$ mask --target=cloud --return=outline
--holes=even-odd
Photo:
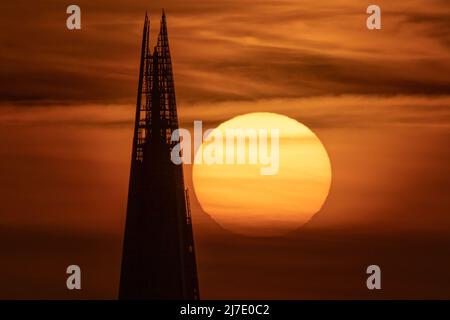
[[[203,121],[205,127],[213,127],[238,115],[254,112],[271,112],[283,114],[295,119],[312,128],[340,128],[344,129],[359,128],[377,128],[401,126],[432,127],[440,127],[444,129],[450,127],[450,95],[434,96],[401,95],[395,96],[363,95],[340,95],[336,96],[323,96],[283,99],[263,99],[255,101],[240,100],[220,102],[182,103],[178,105],[178,117],[182,127],[191,127],[196,119]],[[93,104],[82,104],[80,105],[46,106],[46,105],[27,107],[11,105],[0,109],[0,124],[12,124],[24,126],[36,125],[65,126],[116,127],[132,127],[134,122],[135,108],[134,104],[113,104],[109,105]]]
[[[201,120],[214,126],[237,115],[253,112],[273,112],[283,114],[293,118],[312,128],[381,128],[391,126],[404,126],[408,125],[421,127],[438,126],[448,128],[450,124],[450,96],[424,96],[408,95],[390,96],[368,95],[342,95],[338,96],[328,96],[287,99],[265,99],[257,101],[237,101],[217,103],[201,103],[190,105],[181,105],[179,113],[180,118],[185,125],[189,125],[195,120]]]
[[[312,3],[304,1],[279,1],[275,3],[255,1],[203,1],[189,2],[176,0],[167,2],[79,1],[82,12],[82,31],[72,32],[65,28],[65,4],[48,1],[28,4],[19,10],[15,4],[1,3],[1,11],[9,13],[0,23],[0,39],[4,45],[0,57],[4,63],[0,81],[0,105],[16,104],[20,105],[133,103],[136,95],[140,38],[144,11],[148,8],[152,19],[152,40],[154,44],[158,27],[160,8],[165,7],[168,13],[169,30],[178,100],[184,102],[224,101],[306,97],[340,94],[422,94],[437,95],[450,93],[448,35],[449,24],[445,15],[449,3],[440,1],[415,1],[413,5],[381,1],[383,27],[380,32],[370,32],[365,27],[365,7],[350,1]]]

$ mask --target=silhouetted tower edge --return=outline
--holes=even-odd
[[[145,15],[141,52],[135,124],[132,152],[127,211],[119,292],[119,299],[199,299],[199,295],[196,262],[188,194],[184,186],[182,166],[173,164],[170,159],[170,152],[176,143],[171,141],[171,133],[178,128],[178,123],[173,76],[165,14],[163,10],[157,44],[151,53],[149,42],[150,34],[150,20]]]

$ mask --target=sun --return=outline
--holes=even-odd
[[[329,193],[331,182],[331,167],[328,155],[321,141],[309,128],[295,120],[283,115],[272,113],[251,113],[235,117],[221,124],[211,132],[197,151],[193,168],[193,183],[196,196],[203,210],[223,227],[235,233],[251,236],[280,236],[296,229],[308,222],[322,207]],[[268,155],[272,153],[272,174],[261,174],[269,165],[267,161],[250,162],[249,158],[258,159],[262,140],[258,140],[257,148],[251,146],[250,139],[245,139],[245,163],[226,162],[225,138],[227,133],[239,130],[254,130],[259,133],[261,129],[269,133],[266,137],[268,148],[263,151]],[[215,145],[224,146],[217,155],[224,158],[222,163],[199,162],[200,157],[205,157],[205,152],[213,141],[212,137],[224,137],[223,143]],[[278,132],[278,141],[274,134]],[[234,153],[238,152],[235,146]]]

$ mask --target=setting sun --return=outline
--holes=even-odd
[[[255,236],[274,236],[281,235],[296,229],[306,223],[322,206],[329,192],[331,181],[331,170],[330,163],[326,150],[316,135],[308,128],[295,120],[285,116],[272,113],[252,113],[238,116],[219,125],[210,135],[219,134],[225,138],[227,130],[234,129],[246,130],[279,129],[278,172],[272,175],[262,175],[260,169],[267,164],[245,162],[244,164],[230,163],[200,164],[197,160],[211,141],[206,140],[196,154],[196,161],[193,167],[193,180],[195,192],[203,209],[225,228],[236,233]],[[245,146],[247,159],[257,150],[251,150],[248,142]],[[268,140],[273,139],[269,134]]]

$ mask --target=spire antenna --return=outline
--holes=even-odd
[[[149,47],[150,21],[146,12],[144,25],[140,66],[130,175],[119,293],[119,299],[185,299],[194,300],[199,299],[199,291],[192,223],[188,193],[184,184],[183,167],[171,161],[171,152],[178,143],[171,139],[174,131],[178,129],[178,122],[173,74],[164,9],[161,20],[161,28],[152,54]]]

